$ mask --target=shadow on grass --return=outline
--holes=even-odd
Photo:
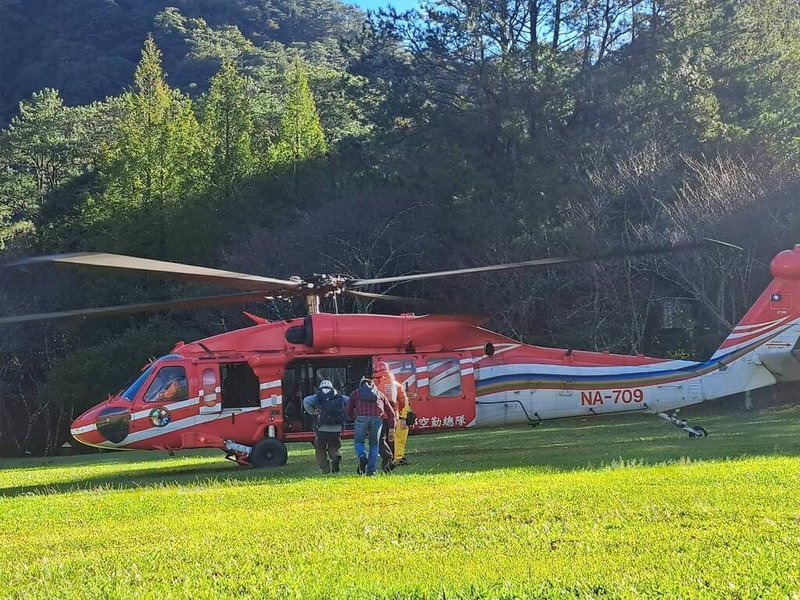
[[[408,456],[411,466],[398,469],[393,476],[484,471],[508,468],[525,468],[552,472],[600,468],[614,464],[652,465],[685,460],[696,461],[719,460],[768,455],[800,456],[800,407],[792,406],[753,412],[728,412],[724,414],[706,414],[696,422],[709,429],[709,438],[692,438],[654,416],[616,416],[575,419],[543,424],[535,428],[521,427],[451,432],[428,436],[415,436],[410,439]],[[125,489],[201,484],[281,484],[323,476],[318,471],[308,444],[289,445],[291,459],[285,467],[264,470],[246,469],[224,460],[221,451],[195,451],[177,454],[178,458],[165,458],[163,453],[131,452],[48,459],[22,459],[28,469],[62,469],[75,466],[75,477],[46,484],[21,484],[0,488],[0,497],[71,492],[98,488]],[[343,476],[354,475],[355,463],[351,441],[343,445]],[[82,473],[85,467],[103,466],[124,465],[120,472]]]

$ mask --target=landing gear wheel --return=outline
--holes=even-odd
[[[252,466],[258,468],[284,466],[288,458],[288,453],[285,445],[279,440],[272,438],[265,438],[256,444],[253,448],[249,456],[249,461]]]
[[[673,425],[687,432],[689,436],[693,438],[698,437],[707,437],[708,433],[706,429],[701,426],[690,426],[687,420],[681,419],[677,416],[678,411],[676,410],[670,414],[665,412],[658,413],[658,415]]]
[[[690,431],[689,434],[690,437],[707,437],[708,433],[706,429],[701,426],[693,426],[694,432]]]

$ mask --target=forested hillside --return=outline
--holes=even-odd
[[[433,0],[412,13],[367,15],[336,0],[31,1],[5,0],[0,16],[0,75],[3,129],[0,133],[0,251],[2,258],[94,249],[279,276],[327,272],[378,276],[713,237],[741,245],[745,253],[716,250],[571,268],[486,276],[392,290],[444,302],[448,310],[490,313],[493,328],[529,342],[672,356],[704,355],[714,348],[766,284],[770,257],[800,240],[800,5],[782,0]],[[166,353],[176,343],[245,325],[238,307],[182,313],[0,326],[0,454],[50,453],[67,439],[69,418],[116,390],[151,356]],[[185,297],[208,291],[139,278],[102,278],[34,268],[3,270],[0,297],[4,315]],[[247,309],[271,318],[297,314],[299,307],[277,301]],[[344,306],[357,312],[387,308],[363,303]]]
[[[360,29],[364,16],[360,11],[337,0],[279,0],[275,1],[233,0],[4,0],[1,12],[0,62],[3,84],[0,93],[0,118],[5,123],[18,111],[18,102],[46,87],[57,89],[67,105],[85,104],[119,94],[130,85],[145,37],[152,33],[163,52],[171,83],[194,96],[206,91],[221,56],[233,52],[243,61],[255,60],[256,48],[268,48],[273,41],[281,45],[329,44]]]

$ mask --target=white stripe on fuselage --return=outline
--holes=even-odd
[[[155,426],[130,434],[121,443],[103,442],[96,445],[111,448],[123,448],[134,443],[154,438],[163,435],[176,432],[187,428],[230,416],[232,414],[239,414],[253,411],[260,410],[260,407],[249,407],[229,412],[223,412],[203,415],[203,414],[190,416],[170,423],[162,427]]]
[[[91,424],[76,428],[72,428],[70,431],[73,436],[94,431],[96,428],[96,423]]]
[[[268,408],[274,406],[278,406],[282,404],[282,395],[276,394],[272,394],[270,397],[260,399],[260,408]]]
[[[164,407],[170,410],[177,410],[198,404],[200,400],[199,401],[199,396],[197,397],[164,405],[160,405],[154,402],[152,407],[132,413],[131,412],[130,419],[131,422],[141,418],[148,417],[154,408]],[[97,423],[93,423],[84,426],[72,429],[70,431],[73,436],[91,432],[97,429]]]
[[[776,336],[782,332],[800,322],[800,318],[788,323],[783,323],[782,326],[775,330],[773,330],[749,340],[744,341],[737,344],[718,349],[712,356],[710,360],[716,359],[723,355],[726,355],[736,351],[750,344],[754,344],[771,338]]]
[[[170,411],[177,410],[195,405],[199,403],[199,397],[193,398],[164,405],[162,406]],[[154,408],[162,407],[157,402],[153,402],[153,406],[150,408],[135,412],[131,414],[131,421],[137,420],[141,418],[148,417]],[[210,400],[210,397],[205,399]]]
[[[744,325],[737,325],[732,331],[737,333],[743,331],[751,330],[772,325],[781,321],[785,320],[787,317],[782,318],[767,322],[759,323]]]
[[[478,372],[479,380],[501,375],[534,374],[543,375],[601,375],[647,373],[657,371],[669,371],[698,365],[700,363],[692,361],[680,361],[676,360],[637,366],[604,366],[552,365],[533,362],[487,366],[479,366]]]
[[[760,328],[756,328],[748,331],[738,332],[731,333],[726,339],[737,339],[755,335],[767,331],[785,321],[791,317],[788,316],[773,322],[767,324]]]

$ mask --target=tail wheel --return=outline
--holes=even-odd
[[[689,435],[691,437],[707,437],[708,433],[706,429],[701,426],[693,426],[692,428],[694,429],[694,433],[690,432]]]
[[[283,466],[287,463],[288,457],[288,452],[285,445],[281,441],[274,438],[265,438],[256,444],[253,448],[249,456],[249,461],[252,466],[257,468],[274,467]]]

